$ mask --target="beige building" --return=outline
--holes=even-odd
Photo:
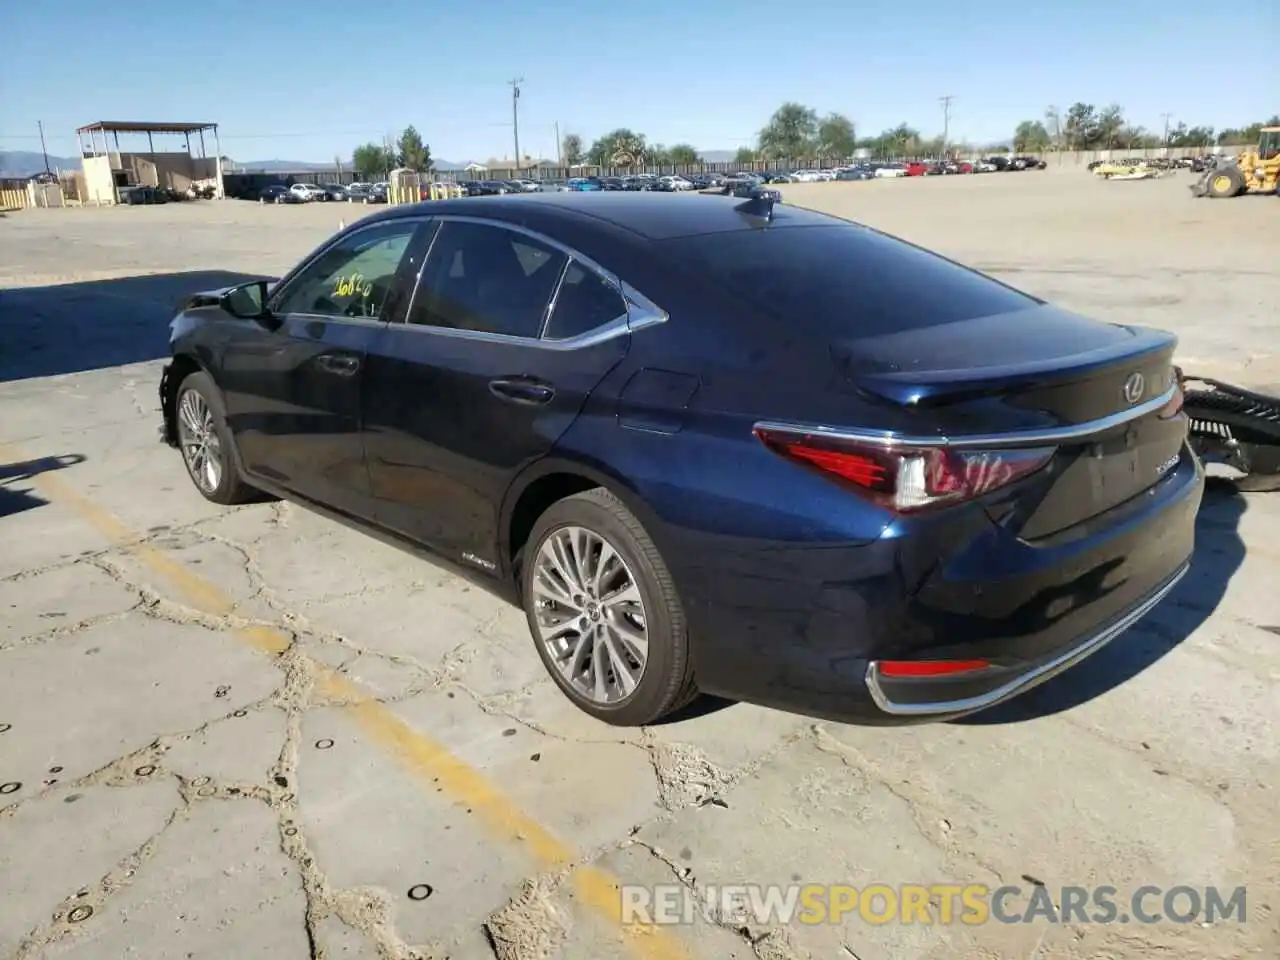
[[[186,123],[101,121],[78,128],[77,134],[81,147],[84,176],[85,204],[108,205],[120,202],[120,188],[140,186],[162,187],[183,193],[195,183],[203,181],[215,183],[216,197],[222,198],[224,194],[219,158],[221,154],[216,124]],[[155,150],[156,135],[165,135],[170,142],[179,135],[183,138],[184,150]],[[137,145],[142,137],[146,138],[147,150],[121,150],[120,138],[123,134],[128,145]],[[213,154],[208,156],[205,132],[212,133]]]

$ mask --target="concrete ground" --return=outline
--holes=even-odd
[[[1212,489],[1201,514],[1196,564],[1176,595],[1105,651],[1008,707],[958,723],[882,730],[828,724],[745,705],[705,703],[675,722],[633,732],[603,726],[573,710],[544,675],[520,615],[457,577],[287,503],[216,509],[196,495],[177,454],[157,442],[156,387],[171,307],[181,293],[286,268],[362,208],[322,204],[278,209],[231,201],[161,207],[27,212],[0,219],[0,957],[275,957],[727,960],[1017,958],[1275,957],[1280,951],[1280,758],[1275,740],[1280,709],[1280,498]],[[1101,183],[1074,169],[919,181],[793,185],[786,199],[854,217],[945,253],[1066,306],[1107,319],[1157,324],[1180,333],[1184,365],[1242,379],[1274,381],[1280,276],[1275,198],[1193,202],[1183,176],[1153,182]],[[872,924],[854,912],[837,923],[754,926],[698,917],[682,927],[620,926],[616,884],[678,884],[697,891],[725,884],[1015,884],[1014,912],[1043,884],[1057,903],[1063,886],[1113,885],[1122,903],[1139,886],[1248,887],[1246,923]]]

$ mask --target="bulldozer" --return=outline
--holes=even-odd
[[[1190,187],[1195,197],[1228,198],[1251,193],[1280,193],[1280,126],[1268,126],[1261,128],[1258,147],[1246,149],[1232,160],[1209,169]]]

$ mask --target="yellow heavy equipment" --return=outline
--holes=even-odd
[[[1280,125],[1261,128],[1257,149],[1247,148],[1232,160],[1207,170],[1191,188],[1195,197],[1229,198],[1249,193],[1280,193]]]

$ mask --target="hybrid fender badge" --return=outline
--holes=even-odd
[[[472,553],[468,552],[461,555],[462,559],[467,562],[489,571],[496,571],[496,564],[492,561],[480,557]]]
[[[1139,372],[1132,372],[1125,381],[1122,390],[1124,399],[1130,404],[1135,404],[1142,399],[1145,388],[1145,377]]]

